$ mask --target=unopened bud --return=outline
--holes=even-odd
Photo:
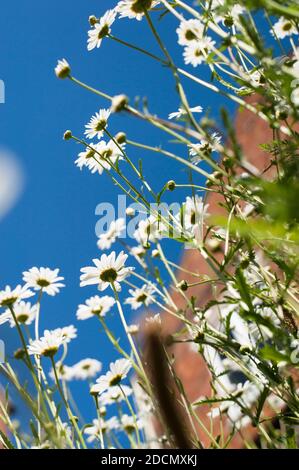
[[[183,291],[187,291],[188,289],[188,284],[186,280],[182,280],[181,282],[177,284],[177,288]]]
[[[63,138],[65,140],[70,140],[72,137],[72,132],[69,130],[68,130],[64,133]]]
[[[117,95],[113,97],[111,107],[111,112],[116,113],[122,111],[128,103],[128,98],[126,95],[122,94],[121,95]]]
[[[126,134],[124,132],[120,132],[116,134],[115,139],[118,143],[119,144],[127,143],[126,142]]]
[[[174,191],[176,187],[176,184],[174,180],[169,180],[171,181],[168,181],[167,185],[167,189],[170,191]]]
[[[89,22],[91,26],[94,26],[97,22],[98,24],[98,20],[96,16],[95,15],[91,15],[90,17],[89,15]]]
[[[126,210],[126,215],[130,217],[133,217],[135,215],[135,211],[132,207],[128,207]]]
[[[65,60],[67,59],[61,59],[63,60],[58,60],[57,66],[55,68],[55,73],[58,78],[63,79],[67,78],[70,76],[71,70],[69,63]]]
[[[14,352],[14,358],[18,360],[20,360],[24,359],[25,355],[25,353],[24,349],[20,348],[18,349]]]

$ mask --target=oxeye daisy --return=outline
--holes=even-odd
[[[114,164],[119,160],[123,159],[123,151],[125,147],[125,143],[119,144],[117,145],[115,141],[111,140],[107,142],[101,141],[99,145],[98,150],[102,157],[107,163],[110,168],[109,162],[113,163]]]
[[[7,311],[3,313],[0,316],[0,325],[4,324],[10,321],[10,320],[12,316],[11,317],[11,312],[9,311]]]
[[[14,313],[17,320],[19,324],[23,324],[30,325],[34,321],[36,314],[36,306],[32,306],[29,302],[22,301],[14,305]],[[6,322],[6,321],[10,323],[10,327],[16,327],[15,322],[10,311],[8,310],[0,316],[0,325]]]
[[[114,297],[106,296],[100,297],[96,295],[86,300],[85,304],[79,304],[76,315],[78,320],[85,320],[93,317],[94,316],[98,316],[103,317],[109,312],[111,308],[115,303]]]
[[[38,355],[48,357],[54,357],[60,347],[64,344],[65,340],[60,332],[56,330],[52,331],[46,330],[45,329],[44,334],[40,339],[31,341],[28,347],[28,353],[31,355]]]
[[[93,317],[94,316],[98,316],[103,317],[110,311],[111,307],[115,304],[115,300],[111,297],[107,296],[100,297],[98,296],[94,296],[86,300],[85,304],[80,304],[77,310],[76,316],[78,320],[85,320]]]
[[[97,360],[88,358],[87,358],[80,361],[72,367],[74,378],[81,380],[85,380],[89,378],[93,378],[96,374],[100,372],[102,368],[102,363]]]
[[[96,384],[93,387],[93,392],[101,394],[103,392],[115,386],[119,385],[126,376],[131,368],[131,362],[126,359],[117,359],[114,363],[110,363],[110,370],[106,374],[101,376],[96,380]]]
[[[131,294],[131,297],[127,298],[125,301],[126,304],[130,304],[132,309],[135,310],[141,307],[142,306],[147,306],[153,302],[154,301],[154,297],[153,292],[154,294],[155,289],[153,285],[145,284],[140,288],[133,289],[129,289],[129,293]]]
[[[97,243],[98,248],[102,250],[109,249],[113,243],[115,243],[116,239],[121,236],[122,232],[126,229],[125,220],[126,219],[120,218],[115,221],[112,221],[107,232],[99,235],[99,239]]]
[[[160,1],[150,0],[122,0],[117,4],[116,9],[118,13],[120,18],[126,17],[130,19],[135,19],[139,21],[142,20],[143,15],[145,10],[148,10],[154,7],[160,3]]]
[[[142,419],[139,418],[138,417],[136,421],[133,417],[126,414],[123,414],[120,419],[121,423],[121,426],[126,433],[130,434],[136,431],[136,426],[137,428],[137,429],[141,429],[144,427],[144,423]]]
[[[186,46],[183,53],[185,64],[190,64],[194,67],[199,65],[205,61],[207,55],[208,55],[215,43],[210,37],[205,37],[197,41],[193,41],[190,45]]]
[[[204,25],[200,20],[194,19],[189,19],[191,20],[182,21],[176,31],[178,35],[178,44],[185,46],[189,45],[189,44],[202,38],[205,29]]]
[[[63,79],[64,79],[70,76],[71,70],[71,68],[69,64],[66,60],[67,59],[61,59],[63,60],[58,60],[58,63],[56,67],[55,68],[55,73],[58,78]]]
[[[197,195],[193,197],[187,197],[183,207],[183,218],[184,228],[188,230],[189,229],[198,224],[202,224],[203,220],[207,217],[208,213],[207,214],[208,204],[204,204],[203,199]]]
[[[73,367],[68,366],[59,362],[57,363],[56,364],[56,372],[59,379],[60,380],[67,382],[74,380],[74,372]],[[49,373],[50,378],[54,381],[55,381],[55,374],[53,368]]]
[[[144,246],[139,245],[137,246],[131,247],[130,251],[131,255],[138,258],[143,258],[146,253],[146,248],[145,250]],[[134,235],[138,234],[136,233],[136,231]]]
[[[119,422],[117,418],[113,417],[107,420],[99,419],[94,419],[93,421],[93,425],[91,426],[86,426],[84,430],[84,433],[88,436],[89,436],[86,441],[90,443],[97,439],[99,439],[101,434],[104,434],[119,427]]]
[[[279,39],[283,39],[288,36],[290,36],[294,34],[298,34],[297,28],[296,27],[294,23],[288,19],[284,18],[285,17],[280,17],[278,21],[273,25],[273,29],[272,34],[275,34]]]
[[[87,47],[89,51],[93,50],[95,48],[99,48],[104,37],[108,36],[111,31],[111,25],[115,22],[116,12],[113,10],[108,10],[98,21],[98,22],[94,24],[94,28],[88,31],[88,45]]]
[[[41,267],[41,268],[34,267],[23,273],[23,279],[26,284],[26,287],[31,287],[35,290],[41,290],[51,296],[53,296],[59,293],[61,287],[65,287],[60,281],[65,279],[57,274],[59,274],[59,269],[52,270],[48,268]]]
[[[111,112],[109,109],[100,109],[90,120],[90,122],[86,125],[85,126],[86,130],[85,131],[85,135],[90,139],[96,137],[100,139],[102,136],[104,132],[104,130],[107,126],[107,122]]]
[[[94,267],[85,267],[81,269],[82,274],[80,277],[80,287],[97,284],[100,291],[104,290],[110,286],[118,291],[122,290],[121,289],[120,283],[131,273],[134,268],[124,266],[128,256],[122,250],[117,257],[114,251],[108,255],[104,254],[103,253],[100,259],[93,259]]]
[[[3,307],[7,307],[11,306],[17,302],[21,301],[20,300],[28,298],[34,295],[32,291],[27,288],[28,287],[27,285],[23,286],[19,285],[15,288],[13,289],[12,290],[10,286],[6,286],[4,290],[0,291],[0,306]]]
[[[73,326],[75,325],[69,325],[69,326],[58,328],[52,331],[52,332],[58,334],[56,335],[61,335],[62,339],[63,339],[63,343],[69,343],[71,340],[76,338],[77,336],[77,329]]]
[[[132,388],[122,384],[121,389],[118,386],[114,386],[110,388],[100,396],[100,401],[101,405],[107,406],[113,404],[118,403],[124,400],[125,399],[124,394],[127,398],[128,397],[133,393]]]
[[[178,119],[182,117],[187,115],[187,111],[185,109],[181,108],[179,108],[178,111],[170,113],[168,117],[168,119]],[[201,113],[203,110],[204,109],[200,106],[195,106],[197,107],[190,108],[190,112],[193,113]]]
[[[217,151],[217,146],[221,144],[221,137],[218,133],[214,133],[208,138],[203,138],[199,141],[200,142],[195,144],[189,145],[189,151],[191,158],[192,163],[196,164],[203,160],[201,156],[200,153],[207,153],[209,154],[215,151]]]
[[[140,329],[139,327],[140,326],[136,324],[132,324],[128,326],[126,331],[131,335],[136,335],[138,334]]]
[[[87,167],[92,173],[97,173],[102,174],[105,169],[109,170],[110,166],[104,158],[102,158],[102,145],[98,144],[91,144],[83,151],[78,154],[78,159],[74,161],[76,165],[82,170],[83,167]]]
[[[140,221],[136,230],[133,235],[137,242],[144,247],[148,246],[149,242],[153,242],[153,243],[162,238],[162,234],[165,230],[165,225],[159,220],[154,216],[152,215],[146,219]]]
[[[159,328],[162,324],[162,323],[161,319],[160,314],[154,314],[156,315],[148,316],[145,318],[146,324],[151,325],[159,326]]]

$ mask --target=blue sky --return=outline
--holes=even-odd
[[[108,103],[67,81],[57,80],[53,72],[57,59],[64,57],[70,62],[74,76],[112,95],[126,93],[133,102],[134,96],[148,96],[150,110],[164,117],[178,108],[180,103],[174,89],[174,82],[168,71],[150,59],[110,41],[105,41],[99,50],[88,53],[86,47],[89,14],[99,15],[116,4],[113,0],[61,1],[41,2],[37,0],[28,0],[24,2],[6,2],[1,6],[0,29],[2,37],[0,43],[0,77],[6,84],[6,103],[0,106],[0,146],[15,153],[25,174],[25,189],[19,202],[0,224],[0,285],[20,283],[22,271],[34,266],[59,267],[68,285],[56,298],[45,298],[42,309],[41,329],[62,326],[73,323],[80,329],[80,337],[71,344],[68,364],[85,357],[93,357],[101,360],[105,368],[115,356],[95,320],[78,323],[75,317],[76,305],[97,292],[92,288],[79,289],[79,267],[89,265],[92,258],[98,255],[94,228],[96,222],[95,209],[98,203],[105,201],[116,203],[118,191],[106,176],[91,175],[86,171],[80,172],[73,163],[79,149],[74,143],[62,141],[63,132],[70,128],[77,136],[83,136],[84,125],[95,111]],[[186,174],[170,160],[133,150],[130,154],[133,160],[143,159],[145,172],[157,191],[170,179],[186,181]],[[124,129],[133,139],[153,145],[169,145],[165,137],[148,125],[123,115],[112,118],[109,129],[113,133]],[[145,47],[159,54],[157,47],[145,23],[125,20],[117,21],[113,30],[114,35]],[[191,105],[211,106],[213,117],[219,113],[220,101],[206,90],[190,85],[188,97]],[[182,63],[181,48],[176,44],[175,25],[172,19],[166,17],[159,27],[175,59]],[[93,417],[93,406],[81,396],[86,385],[78,384],[74,388],[75,395],[87,419]],[[15,331],[1,326],[0,335],[6,340],[8,353],[12,352],[16,344]],[[121,335],[116,314],[110,320],[110,325]],[[171,244],[168,249],[176,259],[179,255],[178,248]],[[199,76],[209,77],[206,71],[197,68]],[[128,323],[134,320],[131,310],[127,310]]]

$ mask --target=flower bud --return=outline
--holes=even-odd
[[[63,138],[65,140],[70,140],[72,137],[72,132],[69,130],[68,130],[64,133]]]
[[[158,258],[160,255],[159,250],[155,249],[153,250],[152,251],[152,255],[151,253],[152,258]]]
[[[126,95],[122,94],[121,95],[117,95],[113,97],[111,107],[111,112],[116,113],[122,111],[128,103],[128,98]]]
[[[95,15],[91,15],[90,17],[89,15],[89,22],[92,27],[97,23],[98,23],[98,20]]]
[[[97,397],[99,394],[97,385],[92,385],[90,389],[90,395],[95,396],[93,397]]]
[[[170,191],[174,191],[176,187],[176,184],[174,180],[169,180],[171,181],[168,181],[167,185],[167,189]]]
[[[132,207],[128,207],[126,210],[126,215],[130,217],[133,217],[135,215],[135,211]]]
[[[65,60],[67,59],[61,59],[63,60],[58,60],[57,66],[55,68],[55,73],[58,78],[63,79],[67,78],[70,76],[71,70],[69,63]]]
[[[126,142],[126,134],[124,132],[120,132],[116,134],[115,139],[118,143],[118,144],[122,144]]]
[[[20,360],[24,359],[25,355],[25,353],[24,349],[20,348],[18,349],[14,352],[14,358],[18,360]]]
[[[178,283],[176,287],[182,291],[187,291],[188,289],[188,284],[186,280],[183,280],[179,283]]]

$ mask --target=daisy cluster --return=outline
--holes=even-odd
[[[298,14],[286,6],[276,9],[276,2],[266,11],[267,26],[262,35],[249,2],[236,3],[229,0],[209,0],[196,3],[182,0],[120,0],[100,17],[90,15],[86,49],[92,52],[110,39],[159,64],[174,80],[178,110],[170,112],[166,105],[162,117],[151,111],[152,103],[129,100],[125,94],[108,95],[75,78],[67,59],[59,60],[55,69],[58,78],[68,80],[109,103],[97,108],[83,129],[83,139],[66,130],[64,137],[82,146],[75,163],[79,169],[86,169],[96,177],[107,175],[134,203],[121,216],[109,221],[98,237],[92,262],[81,268],[77,281],[87,294],[73,313],[82,329],[95,328],[108,339],[117,355],[107,368],[102,340],[98,342],[98,358],[85,357],[75,362],[68,359],[70,344],[77,345],[78,328],[72,324],[39,333],[44,296],[55,297],[65,285],[59,269],[33,267],[23,273],[22,284],[0,290],[0,324],[16,328],[22,346],[14,354],[29,370],[37,394],[33,399],[9,365],[0,366],[32,410],[31,440],[13,424],[0,403],[0,415],[20,448],[57,448],[116,447],[125,440],[127,447],[159,446],[178,447],[183,433],[190,447],[226,448],[236,439],[249,447],[256,445],[246,438],[248,429],[254,429],[265,447],[294,446],[299,405],[294,356],[298,349],[298,215],[296,211],[298,196],[298,137],[299,75]],[[236,128],[230,115],[222,109],[220,123],[212,106],[200,106],[203,89],[241,107],[247,119]],[[116,112],[156,128],[145,143],[113,128]],[[134,43],[117,36],[116,22],[126,19],[148,29],[157,47],[152,53],[150,41]],[[172,174],[172,165],[168,165],[169,179],[161,184],[141,164],[148,153],[181,165],[182,171]],[[268,162],[265,168],[248,157],[239,134],[251,141],[255,120],[261,124],[261,133],[273,138],[271,142],[253,142]],[[87,424],[81,416],[71,392],[72,381],[81,381],[95,413]],[[169,247],[175,243],[189,249],[181,266],[172,260]],[[165,44],[162,23],[166,17],[173,39],[173,44]],[[182,416],[179,432],[171,420],[169,409],[173,415]],[[172,400],[165,404],[160,397],[171,392]],[[188,393],[191,380],[199,398]],[[170,194],[177,195],[178,203],[168,204]],[[281,424],[279,431],[270,425],[272,418]],[[0,433],[0,445],[9,446]],[[156,142],[159,131],[165,138]],[[136,311],[144,313],[138,318],[133,316]],[[190,107],[189,97],[196,98]],[[273,55],[278,47],[281,55]],[[153,348],[151,341],[162,348]]]

